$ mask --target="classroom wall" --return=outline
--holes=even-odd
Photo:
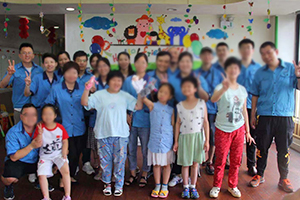
[[[150,62],[154,62],[155,56],[151,54],[160,47],[154,46],[141,46],[123,45],[115,46],[117,43],[117,39],[122,38],[125,28],[131,25],[136,25],[136,19],[142,16],[140,15],[129,15],[115,14],[115,21],[119,24],[115,27],[116,31],[115,35],[110,27],[109,32],[116,36],[114,37],[109,37],[106,30],[101,29],[99,30],[95,30],[91,28],[82,27],[83,34],[80,38],[80,23],[78,20],[78,15],[68,14],[65,17],[65,33],[66,49],[72,56],[75,51],[81,49],[91,54],[90,48],[93,36],[99,35],[112,44],[110,48],[106,51],[102,52],[103,56],[108,57],[113,64],[116,64],[116,57],[117,53],[125,50],[133,53],[131,60],[133,61],[133,58],[139,48],[142,52],[146,47],[146,52],[149,53],[149,58]],[[199,20],[199,24],[191,27],[188,34],[197,33],[203,46],[215,47],[217,43],[224,41],[230,46],[231,55],[238,56],[238,50],[237,46],[239,41],[246,37],[255,41],[257,48],[263,41],[274,41],[274,37],[275,17],[271,17],[271,28],[267,29],[267,24],[264,22],[265,16],[253,16],[254,20],[252,26],[248,21],[248,16],[234,16],[234,28],[228,28],[223,32],[226,32],[228,36],[227,40],[221,39],[217,39],[208,37],[207,34],[211,29],[216,29],[220,28],[220,16],[214,15],[200,15],[202,16],[197,16]],[[168,15],[165,19],[166,23],[162,25],[163,28],[166,32],[169,26],[188,26],[184,21],[178,22],[170,21],[175,17],[183,19],[185,18],[182,16]],[[152,17],[154,21],[152,30],[158,31],[158,26],[156,20],[160,15],[153,15]],[[83,14],[82,18],[82,22],[100,15]],[[256,51],[254,57],[255,61],[262,62],[258,51]],[[253,33],[251,36],[246,27],[251,25]],[[174,43],[179,45],[179,37],[175,37]],[[108,15],[101,15],[101,17],[105,17],[111,19],[112,17]],[[196,61],[199,61],[198,55],[194,55]],[[165,49],[169,47],[163,45],[160,49]],[[185,50],[185,47],[178,47],[182,50]],[[193,52],[191,48],[188,48],[189,51]],[[82,42],[82,38],[86,41]]]

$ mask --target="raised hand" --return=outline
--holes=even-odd
[[[14,64],[15,66],[15,62],[13,59],[12,62],[9,60],[8,61],[9,65],[7,69],[8,75],[13,75],[15,73],[15,69]]]
[[[201,87],[201,83],[200,78],[201,74],[199,71],[198,74],[194,73],[194,77],[197,79],[198,87],[199,89]]]
[[[28,75],[28,72],[25,71],[26,75],[25,82],[26,86],[30,86],[31,82],[31,71]]]
[[[38,129],[38,133],[39,133],[37,137],[33,140],[32,139],[31,145],[34,149],[39,148],[42,146],[43,142],[43,136],[42,138],[43,134],[43,129],[41,124],[39,124],[37,125]]]
[[[161,83],[168,83],[168,76],[166,72],[165,74],[161,75],[160,80]]]
[[[138,95],[147,83],[143,78],[139,79],[138,76],[134,75],[132,78],[132,82],[131,80],[132,85],[135,90]]]
[[[222,84],[223,86],[223,90],[227,91],[229,88],[229,82],[228,78],[226,78],[221,72],[221,74],[223,78]]]
[[[294,60],[293,62],[295,69],[295,73],[296,77],[300,77],[300,61],[298,62],[298,66]]]

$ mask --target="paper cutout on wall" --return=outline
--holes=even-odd
[[[197,33],[193,33],[190,35],[190,39],[192,42],[196,40],[199,41],[199,37]]]
[[[188,48],[189,47],[190,47],[192,42],[190,38],[190,35],[185,35],[183,39],[183,43],[184,47]]]
[[[175,17],[173,18],[169,21],[174,22],[181,22],[183,20],[177,17]]]
[[[161,44],[161,41],[164,40],[166,45],[170,45],[170,38],[167,33],[163,30],[162,24],[166,23],[165,22],[165,17],[166,19],[167,15],[163,15],[165,14],[161,15],[160,17],[157,17],[157,22],[159,29],[159,35],[160,41],[159,39],[158,44]]]
[[[202,47],[202,43],[200,41],[194,40],[191,45],[192,47],[193,53],[196,55],[200,55],[200,54]]]
[[[207,36],[214,39],[226,39],[228,38],[228,34],[225,32],[219,29],[211,29],[210,31],[206,33]]]
[[[107,42],[109,41],[103,39],[100,35],[96,35],[91,39],[92,45],[91,43],[89,50],[90,48],[91,53],[100,53],[98,54],[102,55],[104,51],[106,54],[106,50],[107,52],[111,46],[110,42]]]
[[[99,53],[100,54],[101,53],[101,49],[100,45],[96,43],[92,43],[90,46],[90,49],[91,53],[95,54],[93,53]]]
[[[149,45],[158,45],[158,41],[160,40],[158,33],[156,31],[152,31],[151,33],[150,31],[150,38]]]
[[[135,40],[135,44],[144,44],[146,35],[148,34],[149,35],[152,30],[152,24],[154,21],[154,20],[146,15],[142,15],[140,18],[136,19],[137,24],[136,26],[138,30],[138,32],[137,36]]]
[[[124,34],[123,34],[126,39],[127,43],[128,44],[133,44],[134,46],[135,42],[135,38],[137,37],[137,30],[136,26],[132,25],[129,26],[125,29]]]
[[[97,16],[89,19],[84,22],[84,27],[89,28],[91,28],[95,30],[101,30],[99,29],[107,30],[118,25],[118,24],[115,20],[114,22],[111,20],[105,17],[101,17]]]
[[[176,26],[170,26],[167,31],[168,33],[169,38],[170,36],[170,44],[173,45],[174,45],[174,37],[178,36],[180,37],[179,44],[179,45],[183,45],[183,40],[184,36],[188,34],[189,29],[185,30],[187,29],[183,26],[178,27]]]

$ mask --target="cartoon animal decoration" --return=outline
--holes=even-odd
[[[174,45],[174,37],[179,36],[180,38],[179,42],[180,44],[178,45],[183,45],[183,40],[184,36],[188,34],[189,29],[185,30],[187,29],[183,26],[178,27],[176,26],[170,26],[167,31],[168,33],[169,38],[170,36],[170,45]]]
[[[105,17],[96,16],[89,19],[84,22],[83,26],[87,28],[91,28],[95,30],[107,30],[113,27],[117,26],[118,23],[115,21],[113,21]]]
[[[134,44],[132,45],[136,44],[136,39],[138,32],[137,27],[133,25],[130,25],[130,26],[126,28],[124,32],[124,36],[127,40],[127,44]]]
[[[146,35],[152,30],[152,24],[154,21],[154,20],[146,15],[142,15],[140,18],[136,19],[137,25],[136,25],[138,32],[137,36],[135,40],[135,44],[144,44]]]
[[[158,45],[160,44],[162,40],[165,40],[165,44],[168,45],[170,45],[170,38],[167,33],[163,30],[162,25],[163,24],[165,23],[165,19],[167,16],[168,15],[163,15],[165,14],[161,15],[160,17],[157,17],[157,21],[159,29],[159,35],[160,41],[158,41]]]

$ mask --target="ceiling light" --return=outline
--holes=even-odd
[[[59,26],[54,26],[54,29],[59,29]]]
[[[177,9],[175,8],[167,8],[167,11],[177,11]]]
[[[72,7],[67,7],[66,10],[70,12],[74,11],[76,9]]]

